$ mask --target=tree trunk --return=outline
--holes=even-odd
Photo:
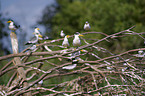
[[[19,53],[18,46],[18,42],[17,37],[15,33],[16,32],[11,32],[10,34],[12,47],[13,53],[14,54],[18,54]],[[17,70],[19,74],[20,77],[24,80],[26,80],[26,76],[25,71],[23,67],[19,67],[18,69],[17,67]],[[15,63],[13,64],[19,65],[17,64],[22,64],[20,58],[21,57],[14,57],[14,61]],[[31,96],[31,92],[27,92],[29,93],[25,93],[24,96]],[[23,84],[23,87],[27,87],[28,85],[27,81],[26,83],[25,81]]]

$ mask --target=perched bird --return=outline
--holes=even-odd
[[[63,31],[62,29],[60,35],[62,37],[66,36],[65,35]]]
[[[72,64],[77,64],[78,62],[79,60],[80,62],[80,57],[79,56],[82,50],[78,51],[77,51],[70,54],[67,54],[70,56],[67,61],[72,61]]]
[[[75,36],[73,42],[73,46],[77,46],[77,47],[81,45],[81,41],[79,37],[80,36],[84,36],[82,35],[78,32],[75,33],[78,33],[73,35]]]
[[[71,58],[70,59],[74,60],[78,60],[78,56],[77,58],[76,56],[80,55],[80,51],[76,51],[78,52],[74,52],[70,54],[68,54]]]
[[[10,30],[15,31],[20,27],[20,25],[16,25],[12,20],[10,20],[6,22],[9,23],[9,26],[8,26]]]
[[[66,69],[69,70],[73,69],[78,65],[76,64],[72,64],[74,65],[70,65],[62,67],[62,69]]]
[[[40,30],[39,32],[40,29],[36,27],[35,28],[33,34],[37,34],[35,33],[41,34]]]
[[[142,55],[144,52],[141,50],[139,50],[138,53],[140,55]]]
[[[32,45],[29,49],[32,51],[36,49],[38,47],[36,45]]]
[[[141,60],[145,55],[145,54],[143,50],[139,50],[138,53],[139,54],[134,54],[133,56],[139,57]]]
[[[37,83],[41,85],[43,84],[43,80],[42,80]]]
[[[36,27],[34,30],[33,34],[36,36],[40,34],[41,36],[42,37],[38,37],[39,40],[43,40],[42,39],[43,36],[42,36],[40,30],[39,32],[40,29]]]
[[[42,37],[42,35],[38,33],[36,33],[34,37],[24,45],[34,44],[38,43],[40,37],[41,39]]]
[[[64,40],[62,44],[62,46],[66,47],[66,49],[69,45],[68,39],[69,35],[66,35],[64,38]]]
[[[87,20],[84,26],[84,30],[89,30],[91,28]]]
[[[40,81],[36,84],[33,86],[37,87],[41,87],[43,84],[43,80]]]
[[[43,36],[41,32],[39,31],[40,29],[36,27],[34,30],[33,34],[36,35],[36,34],[40,34],[42,37],[37,38],[40,40],[43,40],[52,39],[46,36]]]

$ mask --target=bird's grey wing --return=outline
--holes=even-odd
[[[34,36],[35,37],[31,38],[32,39],[28,41],[25,45],[37,43],[38,40],[39,39]]]

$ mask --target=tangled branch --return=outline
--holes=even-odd
[[[110,51],[102,46],[101,45],[102,42],[109,42],[112,40],[119,38],[127,37],[131,35],[137,35],[139,38],[144,40],[143,36],[144,32],[142,33],[137,33],[130,30],[135,27],[135,26],[123,31],[110,35],[100,32],[89,32],[81,33],[85,35],[90,34],[99,34],[104,35],[102,39],[91,40],[84,37],[82,38],[83,44],[79,48],[75,49],[71,47],[67,49],[63,48],[63,46],[56,44],[61,42],[64,39],[59,39],[53,40],[48,42],[46,41],[37,45],[37,49],[34,51],[26,51],[30,48],[25,49],[20,53],[7,55],[5,56],[1,56],[0,59],[2,61],[12,59],[7,63],[0,70],[0,78],[12,71],[9,81],[5,85],[0,85],[0,94],[4,96],[12,95],[19,96],[26,93],[30,92],[34,95],[38,94],[46,96],[51,95],[61,95],[68,96],[85,95],[83,94],[90,95],[117,95],[121,94],[128,95],[145,95],[145,81],[144,72],[145,74],[144,65],[144,53],[136,53],[139,51],[144,51],[145,48],[141,48],[133,49],[123,52],[119,53],[115,53]],[[18,73],[18,68],[23,68],[27,78],[22,78]],[[19,57],[22,63],[15,64],[14,58]],[[26,81],[28,84],[27,86],[23,86]],[[70,39],[73,35],[69,37]],[[53,80],[53,85],[52,83]]]

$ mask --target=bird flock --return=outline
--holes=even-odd
[[[78,32],[77,31],[74,35],[73,43],[74,44],[72,45],[77,47],[81,45],[81,41],[79,37],[80,36],[84,36]],[[63,40],[62,47],[63,45],[66,49],[69,45],[68,38],[70,36],[66,35],[65,34],[62,29],[60,35],[62,37],[64,37],[64,42]],[[88,29],[89,31],[91,27],[90,26],[87,20],[86,23],[84,25],[84,30],[88,31]]]
[[[39,44],[41,40],[47,40],[51,38],[49,37],[41,35],[43,34],[41,33],[39,28],[35,27],[33,34],[34,34],[34,37],[30,40],[25,43],[25,45],[31,45],[30,50],[32,50],[36,49],[37,45],[38,44]],[[62,41],[62,46],[67,49],[70,45],[69,42],[68,38],[71,36],[65,34],[63,31],[64,30],[61,30],[60,35],[63,39],[64,37],[63,43]],[[74,38],[72,43],[74,47],[78,48],[81,44],[81,41],[79,37],[82,36],[84,36],[78,32],[77,31],[74,35]],[[9,20],[7,23],[10,25],[8,27],[12,32],[17,30],[20,26],[16,25],[13,20]],[[75,56],[80,54],[80,51],[76,52],[69,55],[73,58],[74,57],[73,63],[77,61],[76,57]],[[87,31],[91,29],[89,28],[91,28],[89,23],[88,22],[87,20],[84,25],[84,30]],[[73,64],[73,65],[66,66],[61,69],[73,69],[75,68],[77,64]]]
[[[72,61],[72,65],[70,65],[62,67],[62,69],[66,69],[69,70],[73,69],[77,66],[76,62],[77,63],[79,59],[80,58],[75,56],[80,55],[80,51],[78,51],[70,54],[69,54],[71,57]],[[77,48],[81,45],[81,41],[79,37],[80,36],[84,36],[78,32],[77,31],[74,35],[73,44],[73,46]],[[66,48],[70,45],[68,41],[68,39],[69,35],[65,35],[65,34],[62,29],[60,35],[62,37],[64,37],[64,39],[62,43],[62,47],[63,46]],[[87,20],[86,23],[84,25],[84,30],[88,31],[88,29],[89,31],[91,27],[90,26]]]

